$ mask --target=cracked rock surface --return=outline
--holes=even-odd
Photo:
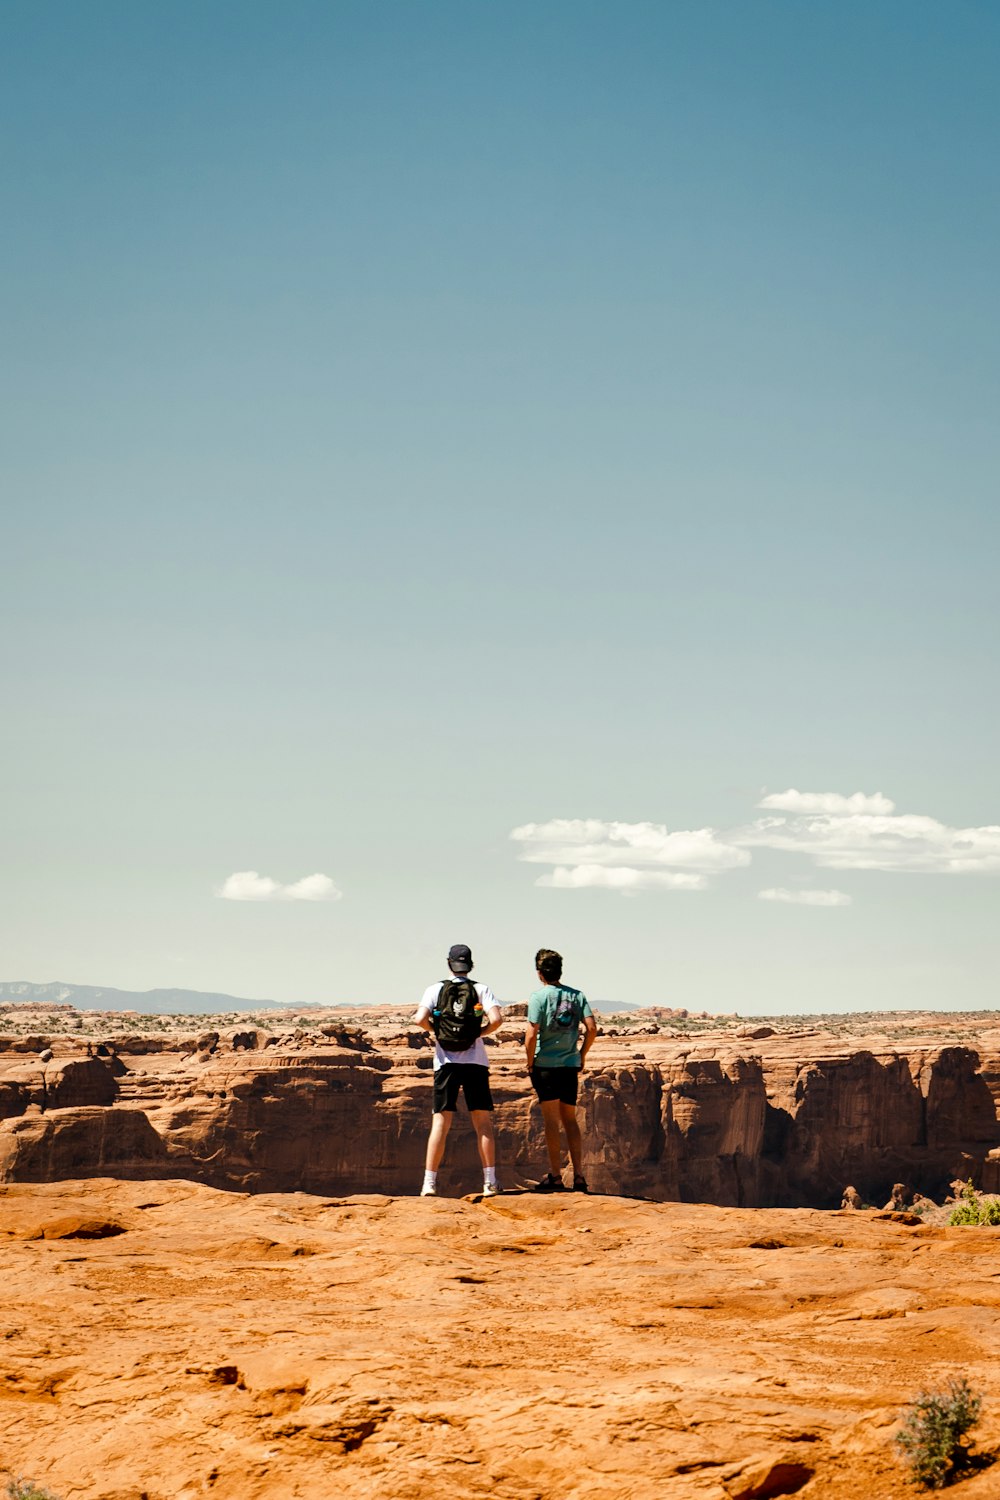
[[[940,1386],[959,1371],[985,1396],[978,1451],[1000,1450],[1000,1230],[906,1223],[865,1212],[729,1208],[573,1195],[551,1199],[511,1193],[492,1199],[247,1194],[179,1180],[132,1182],[94,1179],[0,1187],[0,1238],[5,1276],[0,1326],[0,1465],[45,1484],[62,1500],[424,1500],[446,1495],[462,1500],[756,1500],[784,1493],[825,1500],[913,1496],[890,1442],[901,1410],[923,1386]],[[1000,1493],[1000,1465],[963,1479],[955,1496],[986,1500]]]

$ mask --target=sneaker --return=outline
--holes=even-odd
[[[482,1190],[482,1197],[486,1198],[499,1195],[500,1190],[497,1184],[484,1184]]]
[[[586,1179],[581,1175],[576,1175],[574,1178],[572,1191],[587,1194],[589,1190]]]
[[[531,1191],[538,1193],[565,1192],[566,1188],[560,1177],[555,1177],[550,1171]]]
[[[436,1187],[426,1186],[421,1189],[420,1197],[432,1197],[437,1196],[437,1192]]]

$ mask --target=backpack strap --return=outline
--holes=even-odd
[[[434,1004],[439,1005],[446,986],[452,984],[465,985],[471,992],[472,1004],[479,1003],[480,999],[476,983],[467,976],[459,976],[452,974],[449,978],[440,981],[440,988]]]
[[[470,986],[477,1000],[478,998],[478,991],[475,982],[468,976],[459,976],[451,973],[446,979],[440,981],[441,987],[441,991],[439,991],[439,997],[445,986],[449,984],[462,984]]]

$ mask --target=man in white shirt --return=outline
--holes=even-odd
[[[460,1091],[464,1094],[475,1132],[484,1175],[484,1196],[496,1195],[495,1145],[492,1118],[494,1108],[489,1082],[489,1062],[483,1039],[502,1025],[502,1011],[488,986],[468,979],[474,963],[469,946],[457,943],[449,950],[448,963],[452,978],[427,987],[413,1019],[416,1025],[435,1036],[433,1116],[427,1148],[422,1196],[437,1196],[436,1180]]]

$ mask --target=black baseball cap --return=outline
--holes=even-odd
[[[453,973],[460,975],[468,974],[473,966],[473,960],[471,950],[466,944],[455,944],[450,949],[448,955],[448,964]]]

